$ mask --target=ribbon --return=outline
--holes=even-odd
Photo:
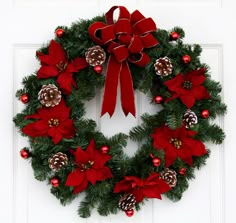
[[[120,81],[121,103],[123,111],[126,116],[130,113],[135,117],[135,104],[133,84],[131,73],[129,67],[129,63],[142,67],[146,66],[150,61],[149,56],[143,52],[143,48],[148,48],[156,46],[158,42],[151,33],[156,31],[156,25],[151,18],[146,18],[137,10],[130,14],[128,10],[123,6],[113,6],[105,15],[106,23],[100,22],[95,22],[91,24],[88,30],[91,38],[95,43],[106,47],[110,55],[108,60],[108,64],[106,74],[105,88],[102,107],[101,116],[108,112],[111,117],[114,112],[116,104],[118,85]],[[119,16],[115,24],[113,18],[113,14],[116,9],[119,9]]]

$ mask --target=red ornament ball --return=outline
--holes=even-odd
[[[174,41],[178,39],[179,39],[180,35],[176,32],[172,31],[174,32],[171,32],[170,36],[171,40],[175,40]]]
[[[28,159],[30,155],[29,152],[29,150],[24,148],[20,151],[20,156],[24,159]]]
[[[161,162],[162,161],[158,158],[156,157],[152,159],[152,162],[155,167],[156,167],[160,166]]]
[[[159,95],[155,97],[154,100],[156,104],[158,104],[162,103],[163,99],[161,95],[160,97]]]
[[[186,54],[186,56],[185,54],[182,58],[182,61],[186,64],[190,63],[191,59],[191,57],[190,56]]]
[[[128,217],[132,217],[134,213],[134,210],[132,209],[130,210],[125,211],[125,212]]]
[[[64,33],[65,33],[64,29],[60,28],[58,28],[55,32],[56,36],[59,38],[63,37]]]
[[[182,168],[179,170],[179,174],[182,175],[186,175],[186,168]]]
[[[206,119],[206,118],[210,117],[208,116],[210,115],[208,110],[204,110],[201,112],[201,116]]]
[[[58,187],[59,185],[59,179],[57,178],[52,178],[50,181],[51,185],[54,187]]]
[[[102,146],[101,149],[100,149],[103,154],[107,154],[109,151],[109,147],[107,146]]]
[[[28,95],[26,94],[22,94],[20,97],[20,101],[25,104],[28,103],[29,99]]]
[[[94,71],[98,74],[100,74],[101,73],[103,69],[101,65],[98,65],[94,66]]]

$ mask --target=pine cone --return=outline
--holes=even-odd
[[[186,128],[190,128],[194,125],[198,123],[198,120],[196,115],[192,110],[188,109],[185,113],[183,117],[183,121],[185,122]]]
[[[126,211],[131,210],[133,209],[136,203],[136,199],[134,195],[132,194],[125,194],[119,201],[118,206],[122,211]]]
[[[55,154],[48,160],[50,169],[54,171],[57,171],[62,167],[66,165],[67,165],[68,161],[67,155],[61,152],[59,152]]]
[[[166,182],[170,187],[175,187],[177,182],[177,175],[175,171],[168,168],[165,168],[160,174],[160,178]]]
[[[43,85],[41,89],[38,94],[38,100],[40,100],[40,103],[45,106],[48,107],[53,107],[59,104],[61,100],[61,93],[58,89],[54,84],[49,84],[47,85]]]
[[[172,73],[172,69],[173,67],[171,62],[169,58],[165,56],[165,57],[157,59],[154,65],[155,69],[157,75],[162,76],[167,76],[171,74]]]
[[[89,48],[85,54],[85,58],[88,64],[92,66],[101,65],[105,62],[106,56],[106,54],[104,50],[99,46],[96,46]]]

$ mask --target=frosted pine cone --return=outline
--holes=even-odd
[[[49,84],[47,85],[43,85],[41,89],[38,94],[38,99],[42,105],[46,106],[47,107],[53,107],[59,104],[61,100],[61,93],[58,89],[54,84]]]
[[[118,206],[122,211],[126,211],[131,210],[133,209],[136,203],[136,199],[133,194],[125,194],[119,201]]]
[[[55,154],[50,158],[48,160],[50,169],[54,171],[57,171],[62,167],[66,165],[67,165],[68,161],[67,155],[61,152],[59,152]]]
[[[160,174],[161,179],[165,181],[170,187],[175,187],[177,182],[177,175],[175,171],[168,168],[165,168]]]
[[[198,123],[198,120],[196,115],[192,110],[188,109],[185,113],[183,117],[183,120],[186,126],[186,128],[190,128],[194,125]]]
[[[101,65],[105,62],[106,56],[106,54],[104,50],[99,46],[95,46],[90,48],[86,51],[85,56],[85,58],[88,64],[92,66]]]
[[[172,72],[173,66],[169,58],[165,56],[166,57],[160,58],[158,58],[155,63],[154,65],[155,69],[157,75],[161,76],[161,77],[170,75]]]

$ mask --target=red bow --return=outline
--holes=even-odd
[[[126,8],[122,6],[113,6],[105,15],[106,23],[98,22],[91,24],[88,31],[90,36],[94,42],[100,45],[106,45],[110,55],[107,68],[106,77],[105,89],[103,102],[101,116],[103,116],[107,111],[111,117],[114,112],[116,103],[118,82],[120,80],[121,99],[122,109],[126,116],[130,113],[135,117],[135,108],[133,84],[128,62],[129,62],[141,67],[146,66],[150,60],[149,56],[143,52],[143,48],[148,48],[156,46],[158,42],[150,32],[156,31],[156,26],[154,22],[151,18],[146,18],[137,10],[130,14]],[[113,20],[113,13],[118,8],[120,12],[119,17],[115,24]]]

